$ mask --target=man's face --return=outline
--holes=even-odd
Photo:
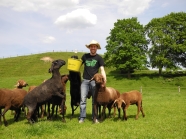
[[[92,54],[96,54],[98,48],[97,45],[93,44],[89,46],[90,52]]]

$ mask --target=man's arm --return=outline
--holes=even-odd
[[[100,69],[102,75],[103,75],[105,83],[106,83],[107,79],[106,81],[106,74],[103,66],[101,66]]]

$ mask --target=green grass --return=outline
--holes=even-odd
[[[91,103],[92,99],[87,99],[87,117],[84,124],[78,124],[79,108],[75,111],[75,117],[70,121],[71,110],[70,105],[69,80],[67,83],[67,98],[66,102],[67,108],[67,112],[65,116],[66,120],[66,123],[61,122],[61,115],[60,115],[52,121],[48,121],[45,117],[34,124],[30,125],[22,113],[22,114],[18,122],[13,122],[13,116],[9,111],[5,114],[9,124],[6,128],[2,123],[0,127],[0,139],[20,139],[24,138],[33,139],[46,139],[65,138],[70,139],[74,138],[79,139],[93,139],[91,138],[106,139],[124,138],[133,139],[182,139],[186,138],[186,107],[185,103],[186,97],[186,78],[185,74],[181,75],[164,73],[163,76],[158,76],[157,71],[136,71],[132,75],[132,79],[126,79],[127,76],[119,74],[115,69],[106,69],[107,75],[107,85],[116,88],[121,92],[125,92],[133,89],[142,90],[143,100],[143,108],[146,116],[143,118],[140,112],[139,120],[135,120],[135,116],[137,109],[135,105],[130,106],[127,111],[128,121],[119,120],[117,117],[107,118],[101,123],[97,124],[92,124],[91,113]],[[42,57],[49,56],[55,59],[60,58],[66,60],[74,53],[53,53],[46,53],[27,56],[23,56],[12,58],[0,59],[0,88],[13,88],[17,80],[21,78],[28,82],[29,85],[39,85],[43,80],[52,77],[48,72],[48,68],[50,68],[50,63],[45,63],[39,60]],[[65,66],[60,69],[61,74],[66,74],[69,72]],[[178,92],[178,86],[181,86],[181,92]],[[78,53],[80,57],[83,54]],[[28,87],[25,88],[27,91]]]

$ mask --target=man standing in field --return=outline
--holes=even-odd
[[[82,64],[84,64],[83,79],[81,85],[81,93],[80,108],[80,112],[79,123],[83,123],[86,117],[86,102],[89,90],[91,92],[92,98],[92,117],[94,116],[93,109],[93,101],[95,90],[95,82],[94,80],[90,82],[90,80],[94,75],[95,74],[99,72],[99,69],[105,80],[106,83],[106,74],[104,68],[104,62],[103,58],[99,55],[97,53],[97,49],[101,49],[100,45],[97,41],[93,40],[86,46],[90,51],[90,53],[87,53],[83,55],[81,59],[82,59]],[[98,120],[95,121],[98,122]]]

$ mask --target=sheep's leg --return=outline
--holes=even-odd
[[[10,108],[10,106],[6,106],[1,114],[2,118],[3,116],[4,125],[7,126],[8,124],[8,123],[5,118],[5,114]]]
[[[98,104],[94,102],[93,109],[94,107],[94,115],[93,122],[96,123],[96,121],[98,113],[98,109],[96,108],[98,108]]]
[[[26,110],[24,104],[22,107],[22,112],[24,112],[24,116],[26,116]]]
[[[55,117],[57,117],[58,109],[58,105],[56,105],[56,110]]]
[[[108,116],[110,119],[111,115],[111,108],[108,107]]]
[[[118,119],[122,118],[120,116],[120,108],[118,108]],[[124,109],[123,110],[124,112]]]
[[[31,116],[33,115],[34,111],[34,109],[37,107],[35,106],[36,107],[31,108],[33,107],[28,107],[27,119],[30,124],[33,124],[34,121],[32,121]]]
[[[37,106],[36,109],[36,113],[38,116],[39,118],[40,116],[40,106]]]
[[[31,115],[31,119],[33,122],[37,122],[38,121],[38,117],[37,110],[34,110],[32,116]]]
[[[137,110],[136,121],[138,119],[140,111],[141,111],[144,118],[145,115],[143,111],[142,104],[141,100],[140,102],[139,102],[135,105],[137,105]]]
[[[101,105],[98,105],[97,108],[98,117],[101,118]]]
[[[6,126],[8,126],[8,123],[5,118],[5,114],[3,115],[2,115],[5,127]]]
[[[20,108],[15,111],[14,120],[15,121],[17,122],[21,112],[21,109]]]
[[[62,122],[66,122],[65,119],[64,114],[65,116],[65,108],[64,110],[65,104],[65,100],[67,99],[63,98],[62,101],[61,105],[62,115]],[[65,96],[65,95],[64,94],[64,96]]]
[[[126,105],[124,109],[124,120],[127,120],[126,111],[129,106],[130,105]]]
[[[113,117],[115,117],[116,113],[116,106],[114,106],[114,110]]]
[[[10,109],[11,105],[10,106],[6,106],[1,114],[2,116]]]
[[[137,103],[136,105],[137,107],[137,112],[135,120],[136,119],[137,121],[140,111],[140,109],[141,105]]]
[[[50,111],[50,102],[48,102],[48,108],[47,112],[48,110],[47,115],[47,119],[50,119],[51,118]]]
[[[55,106],[55,104],[52,104],[52,109],[51,118],[53,119],[54,112]]]
[[[44,116],[45,109],[45,105],[41,105],[40,107],[41,111],[41,118],[45,117]]]
[[[66,98],[66,94],[65,93],[61,94],[61,92],[57,92],[56,95],[60,97],[61,99],[62,97],[61,107],[60,105],[62,112],[62,122],[66,122],[65,119],[64,114],[65,110],[64,110]]]
[[[141,101],[141,105],[140,110],[143,116],[144,118],[145,116],[145,115],[143,111],[142,103]]]
[[[105,110],[107,106],[103,106],[101,118],[102,122],[103,121],[105,117]]]
[[[0,123],[1,125],[2,121],[1,117],[3,117],[3,121],[5,126],[9,125],[8,124],[8,123],[5,118],[5,113],[3,116],[2,113],[2,109],[0,109]]]

